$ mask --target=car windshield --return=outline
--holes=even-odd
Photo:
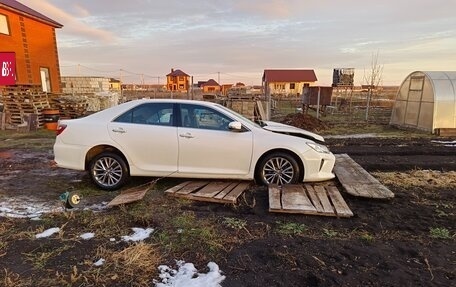
[[[262,127],[266,125],[266,124],[261,121],[262,120],[257,121],[253,121],[242,115],[232,110],[221,105],[217,104],[217,106],[232,114],[233,114],[245,121],[250,123],[255,126],[260,127]]]

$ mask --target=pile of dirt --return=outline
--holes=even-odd
[[[326,129],[330,127],[329,126],[320,120],[310,115],[306,114],[299,113],[295,113],[293,114],[288,114],[281,122],[281,123],[293,126],[310,131],[315,132],[321,131]]]

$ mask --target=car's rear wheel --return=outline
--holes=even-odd
[[[255,176],[257,183],[266,185],[271,184],[276,184],[280,185],[289,184],[294,184],[299,182],[301,173],[300,168],[295,158],[291,155],[287,153],[281,152],[275,152],[268,155],[261,160],[256,171],[256,175]]]
[[[90,172],[91,178],[96,185],[105,190],[114,190],[118,189],[125,184],[129,176],[127,165],[124,159],[120,156],[114,153],[108,152],[103,152],[92,159],[90,166]]]

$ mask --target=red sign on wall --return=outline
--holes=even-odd
[[[16,83],[16,64],[15,53],[13,52],[0,52],[0,85],[15,85]]]

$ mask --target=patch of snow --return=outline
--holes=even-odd
[[[52,228],[48,229],[41,233],[35,235],[37,236],[34,237],[39,238],[43,238],[48,237],[60,231],[60,228],[56,227],[54,228]]]
[[[110,238],[110,242],[115,242],[117,240],[114,238]]]
[[[163,265],[158,267],[160,273],[159,277],[161,282],[154,279],[155,287],[221,287],[221,282],[226,278],[222,275],[218,265],[213,262],[209,262],[207,265],[209,269],[208,273],[198,273],[193,263],[186,263],[183,261],[177,261],[178,270],[177,271],[167,266]]]
[[[108,202],[103,202],[99,204],[93,204],[89,206],[84,207],[83,209],[84,211],[91,210],[95,212],[100,211],[106,210]]]
[[[149,228],[145,229],[141,228],[132,228],[132,229],[134,233],[131,235],[127,236],[123,236],[121,237],[123,241],[141,241],[149,237],[150,235],[154,230],[153,228]]]
[[[95,234],[93,233],[85,233],[81,235],[80,234],[80,238],[85,239],[83,240],[88,240],[92,238],[94,238]]]
[[[105,263],[105,259],[101,258],[99,260],[93,263],[93,265],[99,267],[97,266],[101,266]]]
[[[435,143],[442,144],[447,147],[456,147],[456,141],[441,141],[433,140],[430,142]]]
[[[60,212],[65,211],[61,203],[57,201],[55,202],[46,202],[35,200],[29,197],[5,197],[0,200],[0,217],[25,218],[32,218],[39,217],[43,214],[49,213]]]
[[[0,217],[23,218],[30,218],[30,219],[39,217],[44,214],[51,213],[55,213],[64,212],[65,208],[62,202],[58,200],[52,201],[44,201],[41,199],[36,199],[32,197],[16,196],[18,197],[2,197],[0,194]],[[95,204],[81,208],[75,208],[71,210],[90,210],[94,212],[102,211],[107,209],[107,202],[103,202],[100,204]]]

